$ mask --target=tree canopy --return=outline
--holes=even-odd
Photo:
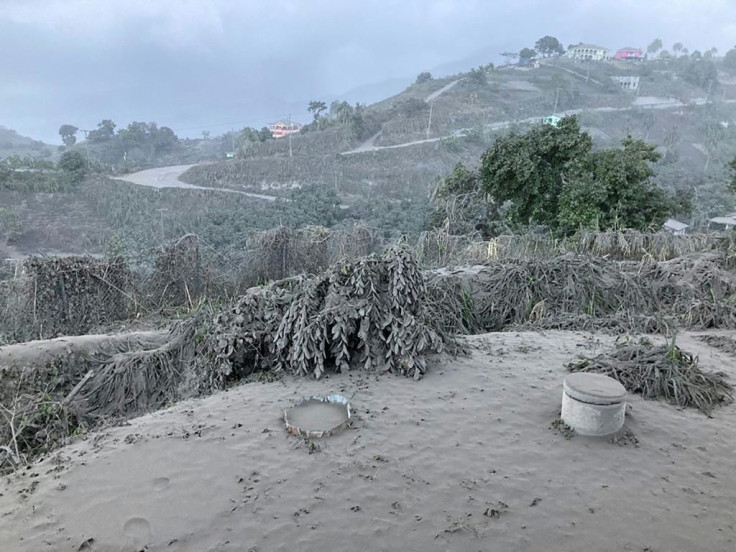
[[[428,81],[432,80],[432,76],[430,72],[420,72],[416,79],[416,84],[421,84]]]
[[[670,196],[651,181],[654,172],[651,165],[661,158],[655,146],[628,137],[622,143],[622,147],[592,151],[592,138],[581,130],[576,117],[566,117],[555,127],[551,125],[538,125],[525,134],[511,133],[497,140],[482,158],[479,173],[482,189],[490,198],[496,209],[502,208],[504,218],[511,227],[542,226],[564,233],[573,232],[582,226],[603,229],[623,227],[641,229],[661,225],[670,214],[689,210],[686,198]]]
[[[736,73],[736,48],[733,48],[727,52],[724,57],[723,61],[723,65],[729,72]]]
[[[323,101],[310,101],[308,105],[308,111],[313,114],[315,121],[319,118],[321,113],[327,109],[327,104]]]
[[[87,161],[82,154],[76,151],[66,151],[61,156],[57,164],[57,167],[61,173],[61,177],[65,180],[67,184],[74,185],[80,184],[84,179],[88,171]]]
[[[557,38],[548,35],[539,39],[535,44],[536,51],[547,57],[557,54],[559,55],[564,54],[565,51],[562,45]]]
[[[649,45],[647,48],[647,53],[651,55],[655,55],[657,52],[663,48],[663,43],[661,39],[658,38],[654,40]]]
[[[532,59],[536,57],[537,56],[537,52],[533,49],[529,48],[523,48],[519,53],[519,57],[523,59]]]
[[[63,124],[59,129],[59,135],[61,136],[63,143],[68,147],[72,147],[76,142],[76,134],[79,130],[75,125]]]

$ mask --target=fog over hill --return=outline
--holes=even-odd
[[[460,71],[483,62],[496,61],[501,51],[531,46],[538,37],[553,33],[565,44],[581,41],[599,43],[610,48],[632,45],[643,46],[659,35],[667,47],[679,40],[692,50],[716,47],[723,53],[732,46],[736,35],[736,4],[730,0],[715,0],[695,3],[688,0],[615,1],[561,0],[552,4],[523,0],[511,4],[483,1],[408,0],[334,4],[325,0],[305,2],[278,0],[271,2],[196,2],[136,0],[100,3],[87,0],[4,0],[0,12],[0,48],[4,53],[4,74],[0,86],[0,123],[33,138],[59,143],[58,126],[67,123],[90,129],[106,117],[124,124],[132,120],[163,121],[181,136],[197,136],[203,129],[216,133],[246,125],[257,126],[291,113],[294,118],[306,119],[305,102],[318,98],[328,100],[342,96],[350,101],[371,102],[398,91],[420,71],[436,69],[438,75]]]

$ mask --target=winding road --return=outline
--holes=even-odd
[[[213,191],[238,194],[266,201],[275,201],[277,197],[268,195],[246,192],[224,188],[219,188],[207,187],[189,184],[181,181],[179,177],[190,168],[196,165],[178,165],[145,170],[114,178],[114,179],[142,186],[156,188],[170,188],[191,189]]]
[[[660,110],[680,108],[690,105],[702,106],[709,102],[704,98],[698,98],[687,104],[671,98],[645,97],[639,97],[628,107],[602,107],[583,109],[573,109],[556,113],[561,117],[580,114],[584,112],[619,112],[628,111],[633,109]],[[355,149],[340,153],[343,155],[350,155],[368,152],[408,147],[416,145],[438,142],[445,139],[459,137],[473,129],[467,128],[459,129],[448,135],[426,139],[422,139],[388,146],[376,146],[375,141],[379,137],[380,132],[370,138]],[[485,127],[491,130],[501,130],[514,124],[537,123],[541,120],[542,116],[535,116],[524,119],[488,123]],[[736,103],[736,100],[726,100],[722,103]]]

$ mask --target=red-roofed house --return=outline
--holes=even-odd
[[[272,134],[273,138],[278,138],[286,136],[292,134],[300,132],[302,125],[298,123],[291,121],[278,121],[278,122],[268,125],[268,127]]]
[[[627,47],[618,50],[615,54],[614,59],[623,60],[643,60],[643,51],[638,48],[633,48]]]

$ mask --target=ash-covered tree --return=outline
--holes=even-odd
[[[315,121],[320,118],[321,113],[327,109],[327,104],[323,101],[310,101],[308,105],[308,112],[312,113]]]
[[[76,142],[76,134],[79,130],[75,125],[63,124],[59,129],[59,133],[65,146],[69,147],[73,146]]]
[[[261,142],[264,142],[273,139],[273,134],[271,130],[266,126],[264,126],[258,131],[258,135]]]
[[[537,54],[537,53],[534,49],[528,48],[523,48],[519,53],[519,57],[522,59],[532,59],[536,58]]]
[[[415,83],[417,84],[421,84],[429,81],[432,80],[432,76],[430,72],[421,72],[417,77]]]
[[[649,45],[647,48],[647,53],[652,56],[657,55],[655,54],[663,48],[663,43],[661,39],[658,38],[654,40]]]
[[[467,79],[470,84],[477,86],[486,86],[488,83],[488,77],[486,68],[484,66],[480,66],[477,68],[472,68],[468,74]]]
[[[732,48],[732,49],[728,51],[725,55],[723,59],[723,67],[727,70],[732,73],[736,73],[736,48]]]
[[[111,119],[105,119],[98,123],[97,129],[93,130],[88,133],[87,140],[91,143],[99,143],[108,141],[114,138],[116,125]]]
[[[434,207],[434,211],[430,217],[430,226],[435,228],[446,226],[451,234],[458,235],[469,234],[478,231],[488,238],[493,232],[492,223],[497,219],[495,205],[490,202],[488,196],[483,189],[482,184],[477,171],[469,169],[459,162],[450,174],[438,181],[436,186],[432,191],[430,199]]]
[[[656,186],[652,180],[654,173],[652,165],[661,158],[655,146],[629,137],[622,142],[622,147],[592,151],[592,138],[581,130],[576,117],[565,117],[557,126],[539,125],[525,134],[512,133],[497,140],[482,158],[480,173],[483,189],[496,205],[505,205],[504,217],[512,227],[543,226],[563,234],[573,232],[581,227],[593,227],[598,229],[659,227],[669,214],[686,212],[689,206],[684,199],[671,196]]]
[[[714,62],[710,60],[699,58],[691,58],[685,63],[681,73],[682,78],[694,85],[704,88],[710,87],[718,82],[718,71]]]
[[[88,170],[88,166],[87,161],[82,154],[76,151],[66,151],[61,156],[57,164],[57,168],[59,172],[59,177],[63,185],[75,186],[81,183],[84,179]]]
[[[548,35],[539,39],[535,44],[535,50],[545,57],[556,55],[563,55],[565,51],[562,45],[557,38]]]

